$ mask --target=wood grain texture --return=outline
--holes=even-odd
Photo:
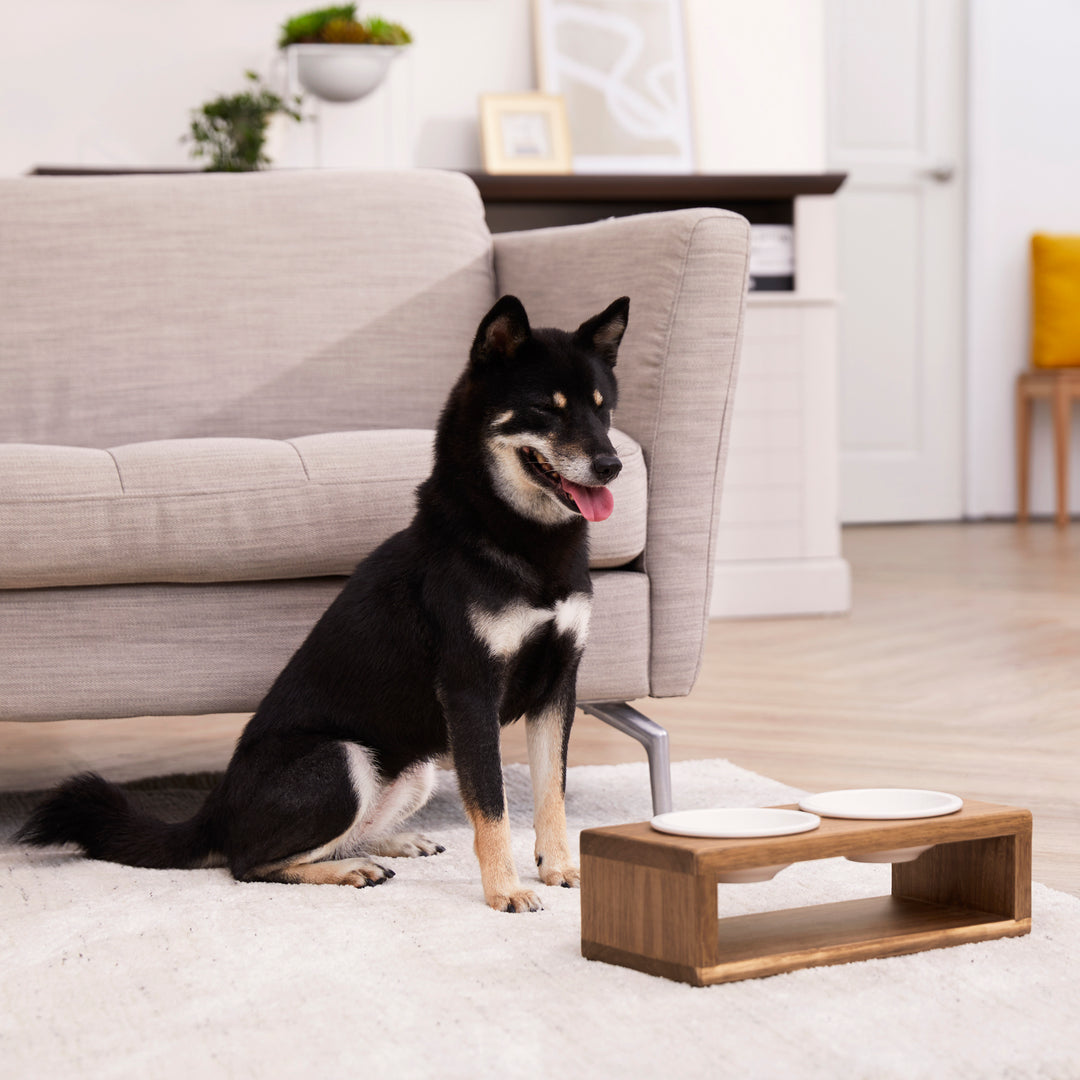
[[[670,872],[636,864],[591,856],[582,856],[582,941],[623,951],[637,956],[666,962],[688,970],[716,964],[718,960],[716,933],[718,904],[716,884],[708,878]]]
[[[892,895],[936,904],[959,905],[997,914],[1012,919],[1029,919],[1031,915],[1031,831],[1029,823],[1027,828],[1012,836],[1000,836],[955,843],[933,848],[911,863],[894,864],[892,868]]]

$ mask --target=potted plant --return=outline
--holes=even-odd
[[[324,100],[335,102],[354,102],[372,92],[385,78],[392,60],[396,59],[412,41],[411,35],[399,24],[374,16],[360,21],[356,17],[356,3],[318,9],[288,19],[282,28],[279,46],[285,51],[296,79],[307,91]]]
[[[295,107],[265,87],[255,72],[246,71],[244,76],[255,85],[249,90],[229,96],[221,96],[192,111],[190,130],[181,140],[192,143],[191,156],[211,159],[206,171],[255,171],[271,163],[265,152],[267,127],[271,119],[279,113],[300,122],[302,117],[298,109],[302,99],[298,96],[294,99]]]

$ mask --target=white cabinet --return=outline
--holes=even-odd
[[[850,608],[850,570],[841,553],[838,487],[839,465],[837,413],[836,241],[834,201],[828,196],[798,196],[795,200],[796,291],[749,293],[721,507],[710,615],[714,617],[779,616],[843,612]]]

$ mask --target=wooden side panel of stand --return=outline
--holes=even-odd
[[[1031,912],[1031,822],[1028,814],[1027,828],[1013,835],[941,844],[926,852],[913,862],[893,865],[892,880],[892,895],[936,904],[961,906],[1018,920],[1030,919]]]
[[[694,970],[714,965],[719,961],[716,932],[718,910],[716,882],[708,878],[671,872],[637,864],[584,855],[581,862],[582,882],[582,954],[588,958],[623,963],[621,959],[610,959],[616,954],[640,958],[633,966],[687,981]],[[648,966],[650,960],[658,962],[656,966]]]

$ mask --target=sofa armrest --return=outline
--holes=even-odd
[[[573,327],[623,294],[631,297],[629,327],[617,360],[620,392],[616,424],[642,445],[648,469],[649,502],[643,567],[650,580],[651,628],[650,692],[654,697],[687,695],[700,669],[708,612],[721,489],[744,312],[749,250],[749,225],[741,216],[715,209],[693,209],[620,218],[584,225],[499,234],[494,237],[496,278],[499,292],[520,296],[534,324]]]

